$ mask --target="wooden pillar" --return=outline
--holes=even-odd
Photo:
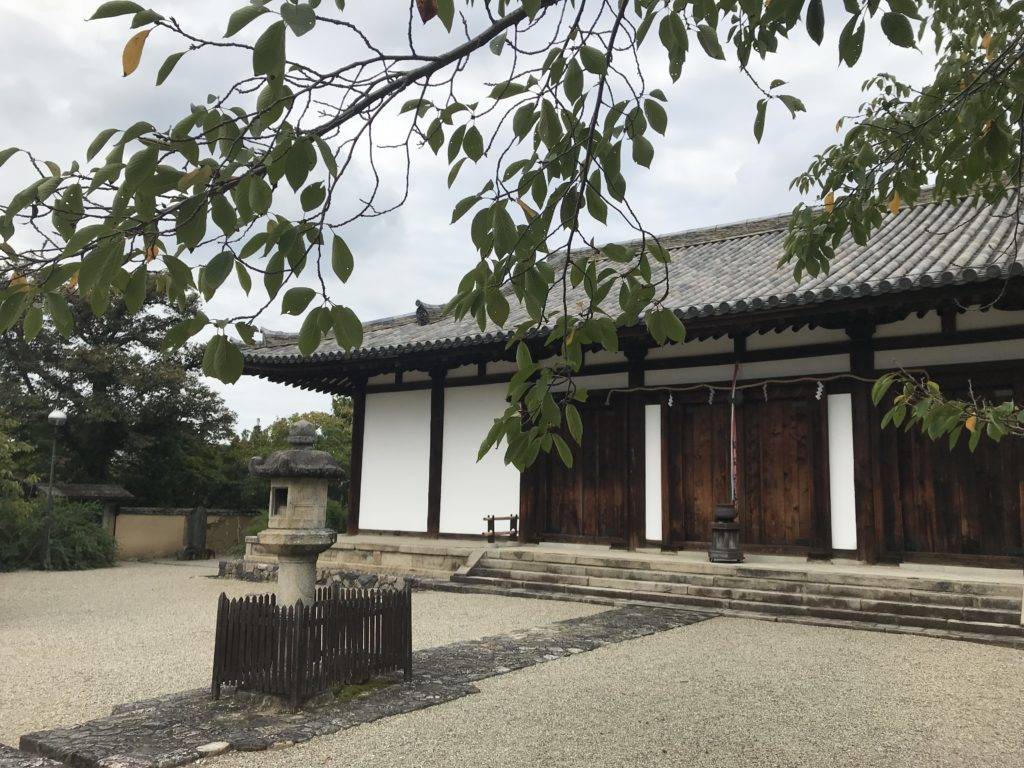
[[[858,552],[861,559],[869,563],[877,563],[881,555],[881,543],[884,534],[880,522],[882,512],[879,493],[881,482],[877,458],[879,424],[877,412],[872,403],[870,394],[872,383],[855,381],[852,388],[851,399],[853,422],[854,480]],[[846,329],[851,341],[850,362],[851,374],[872,379],[875,374],[872,340],[874,325],[862,324]]]
[[[365,421],[366,394],[365,390],[366,379],[353,380],[352,400],[353,404],[352,429],[352,440],[349,472],[347,534],[354,535],[359,533],[359,516]]]
[[[636,550],[645,540],[646,513],[645,484],[645,468],[646,464],[644,398],[642,392],[630,392],[627,401],[627,446],[628,456],[627,463],[629,475],[626,482],[627,498],[626,521],[626,545],[629,550]],[[645,369],[644,362],[647,352],[647,348],[635,346],[625,348],[624,352],[628,362],[628,384],[629,388],[645,386]]]
[[[441,488],[443,449],[444,411],[446,368],[439,368],[431,371],[430,428],[428,488],[427,534],[436,538],[439,534],[441,499]]]

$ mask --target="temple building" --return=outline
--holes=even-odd
[[[474,320],[442,316],[441,306],[416,302],[415,312],[365,323],[363,347],[346,353],[329,339],[310,357],[299,354],[295,335],[265,332],[260,344],[245,351],[245,373],[302,388],[353,397],[354,415],[348,532],[398,532],[445,537],[480,537],[485,515],[519,516],[524,541],[590,542],[623,548],[706,549],[714,506],[736,491],[743,549],[820,558],[855,557],[869,563],[915,561],[1019,567],[1024,557],[1024,445],[1010,437],[997,444],[985,438],[972,455],[963,439],[954,450],[915,431],[880,428],[882,412],[870,403],[871,378],[894,369],[924,370],[952,393],[1024,403],[1024,261],[1016,249],[1017,201],[1012,197],[993,206],[924,202],[889,216],[865,248],[844,240],[828,274],[796,282],[788,266],[778,267],[789,219],[783,216],[683,232],[661,240],[671,253],[670,302],[687,328],[686,342],[658,346],[640,325],[620,331],[620,353],[588,351],[578,382],[591,392],[583,413],[585,436],[572,470],[544,454],[524,474],[504,464],[500,449],[476,461],[480,441],[505,404],[506,385],[516,367],[502,328],[481,333]],[[526,318],[513,296],[509,328]],[[735,379],[735,433],[731,428]]]

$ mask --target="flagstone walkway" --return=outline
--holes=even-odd
[[[392,716],[458,699],[476,691],[476,681],[702,621],[708,615],[672,609],[626,607],[526,630],[417,651],[414,655],[413,681],[393,685],[346,702],[324,699],[296,713],[268,706],[266,702],[251,696],[228,696],[214,703],[204,689],[169,695],[120,707],[111,716],[68,728],[29,734],[21,738],[21,750],[84,768],[169,768],[197,760],[205,754],[198,748],[220,742],[236,750],[252,751],[301,742]]]

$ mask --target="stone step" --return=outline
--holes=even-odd
[[[488,553],[477,564],[477,569],[498,570],[513,569],[519,571],[550,575],[537,580],[553,581],[560,577],[568,583],[584,584],[591,577],[684,584],[697,586],[763,590],[885,601],[910,602],[1016,612],[1021,611],[1021,591],[1014,597],[983,595],[955,592],[874,587],[851,584],[791,580],[765,577],[757,578],[720,574],[689,573],[676,571],[588,566],[541,561],[515,560],[493,557]]]
[[[514,582],[530,582],[581,587],[610,588],[626,592],[663,593],[691,597],[831,609],[990,623],[1019,623],[1020,609],[1002,610],[915,602],[910,595],[902,595],[900,599],[883,600],[860,597],[845,597],[787,591],[777,591],[771,582],[762,582],[755,588],[741,588],[725,586],[707,586],[665,581],[644,581],[633,579],[590,577],[477,566],[471,574]]]
[[[718,564],[664,556],[651,558],[617,556],[613,554],[598,556],[525,547],[510,547],[486,552],[486,559],[513,560],[524,564],[528,562],[567,566],[596,567],[692,574],[711,576],[729,576],[760,579],[766,578],[789,581],[902,590],[910,589],[923,591],[981,596],[1004,597],[1021,600],[1021,584],[984,581],[941,579],[906,574],[896,575],[854,573],[847,570],[828,571],[812,569],[802,570],[739,564]]]
[[[735,598],[713,597],[661,591],[649,591],[638,589],[633,585],[626,589],[609,586],[589,586],[456,573],[452,580],[460,583],[518,590],[561,593],[574,596],[597,597],[615,600],[669,603],[683,606],[773,616],[809,617],[887,625],[901,625],[957,632],[1024,637],[1024,628],[1017,624],[996,623],[939,617],[857,610],[850,608],[798,605]]]

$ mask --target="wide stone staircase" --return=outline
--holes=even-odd
[[[611,552],[606,555],[550,550],[539,547],[485,549],[480,557],[452,576],[452,581],[468,590],[557,595],[603,601],[637,601],[676,604],[697,609],[831,623],[867,623],[896,631],[902,628],[956,635],[1005,638],[1008,644],[1024,646],[1024,629],[1021,625],[1022,586],[1019,580],[936,578],[894,568],[900,574],[858,573],[857,565],[848,568],[764,566],[755,564],[724,565],[662,555],[645,558]]]

